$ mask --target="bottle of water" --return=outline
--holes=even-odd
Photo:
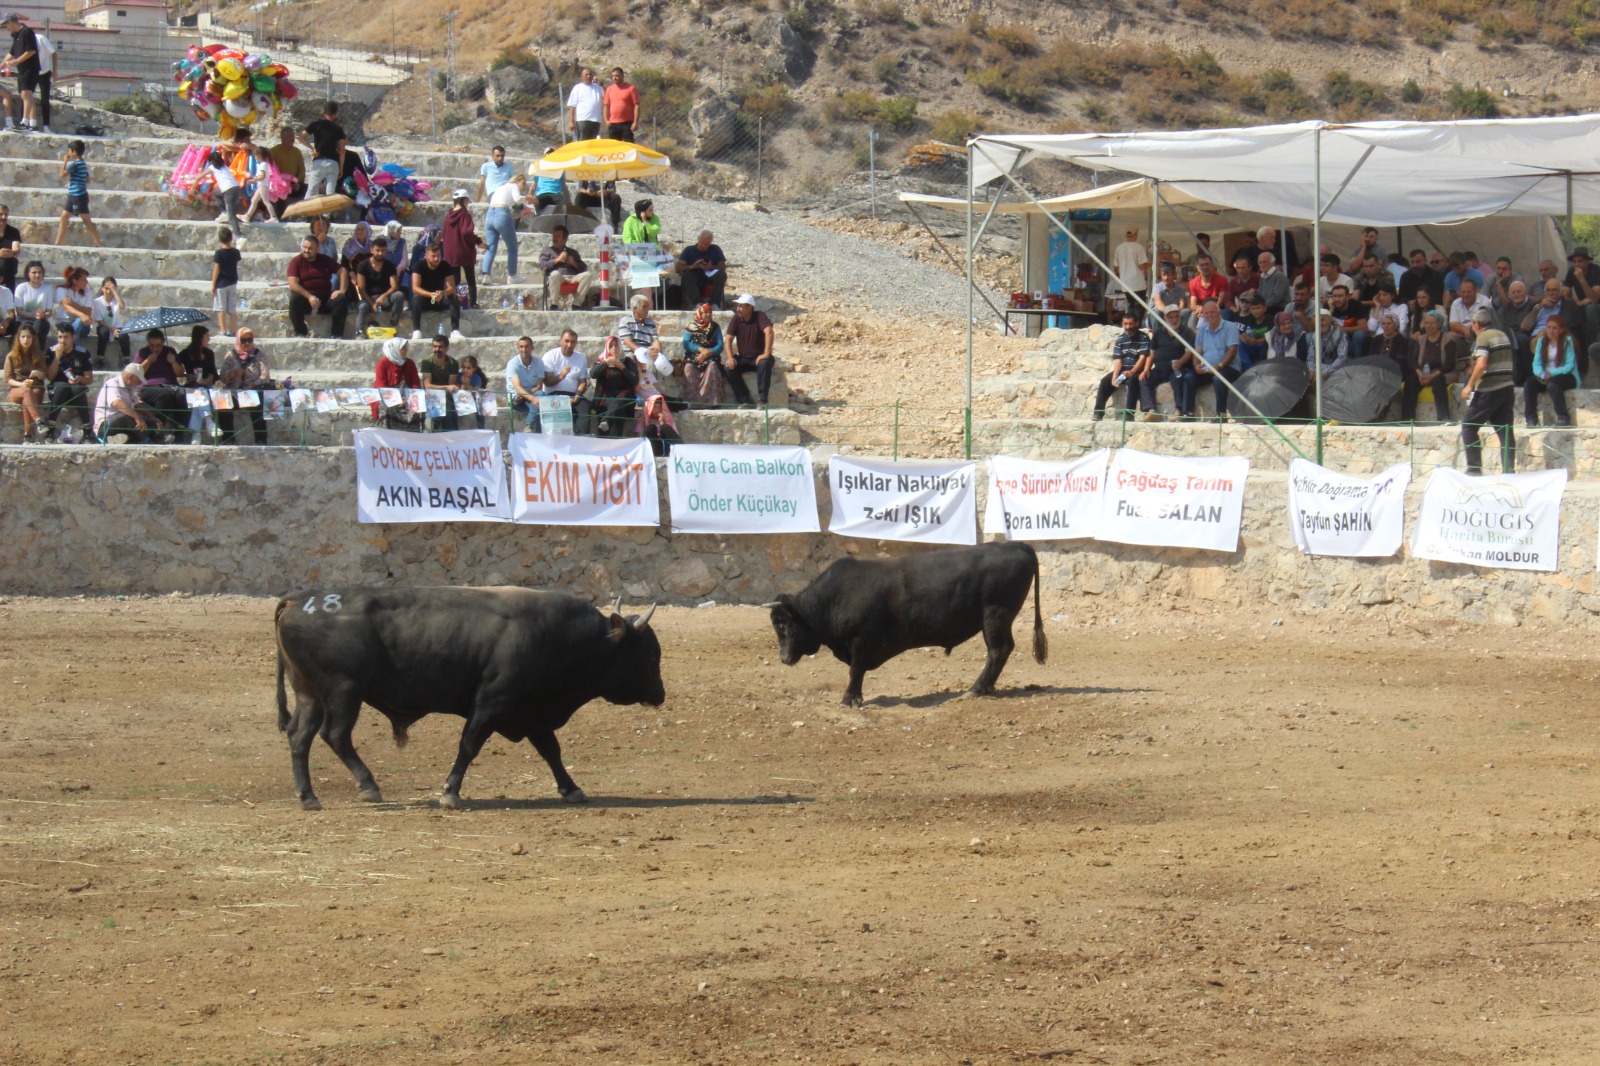
[[[242,315],[248,312],[250,305],[248,299],[241,296],[238,306],[239,314]]]
[[[510,302],[508,297],[503,296],[500,305],[502,310],[508,310],[510,307]]]
[[[441,321],[438,326],[436,335],[441,338],[447,337],[445,322]]]

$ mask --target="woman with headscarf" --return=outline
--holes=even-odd
[[[636,418],[635,434],[649,439],[654,455],[661,457],[669,454],[673,445],[683,440],[664,396],[657,394],[646,399]]]
[[[371,233],[369,224],[365,221],[359,221],[355,223],[352,237],[346,241],[341,252],[340,263],[345,269],[353,271],[363,260],[369,258],[371,250]]]
[[[227,390],[263,390],[273,388],[270,369],[265,353],[256,347],[253,330],[242,327],[236,331],[233,349],[224,359],[219,369],[217,384]],[[219,444],[237,444],[239,435],[235,422],[236,410],[228,409],[214,412],[219,431]],[[242,408],[248,414],[253,425],[255,443],[263,446],[267,441],[267,427],[262,407],[258,405]]]
[[[421,389],[421,379],[415,362],[408,357],[408,340],[396,337],[383,341],[382,355],[375,367],[375,388]],[[382,421],[384,428],[415,430],[420,420],[404,407],[385,407],[380,403],[372,403],[371,407],[373,418]]]
[[[403,310],[409,310],[410,300],[410,268],[408,243],[403,235],[403,225],[397,220],[391,220],[384,225],[384,235],[388,243],[385,258],[395,267]]]
[[[1402,388],[1402,418],[1407,421],[1415,420],[1420,392],[1424,387],[1432,390],[1439,421],[1449,421],[1451,417],[1448,395],[1449,376],[1455,371],[1459,347],[1457,337],[1448,331],[1446,314],[1438,308],[1431,308],[1418,316],[1419,333],[1413,336]]]
[[[1383,356],[1393,361],[1398,369],[1404,374],[1409,360],[1410,340],[1401,332],[1400,316],[1392,309],[1382,311],[1377,317],[1378,332],[1368,337],[1366,357]]]
[[[595,407],[593,416],[596,434],[603,436],[620,436],[623,421],[632,411],[639,378],[634,360],[624,353],[619,338],[610,335],[605,340],[602,352],[591,372],[591,378],[594,383],[594,397]]]
[[[714,408],[722,402],[724,382],[720,367],[724,350],[724,340],[720,325],[714,320],[710,304],[702,303],[696,307],[692,324],[685,329],[682,342],[686,358],[684,398],[692,404]]]
[[[1293,313],[1283,310],[1275,316],[1273,330],[1267,337],[1268,344],[1267,359],[1299,357],[1298,343],[1302,333],[1296,322]]]

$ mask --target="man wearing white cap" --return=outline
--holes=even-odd
[[[144,443],[150,435],[154,425],[154,419],[139,409],[139,389],[144,384],[145,374],[142,364],[133,362],[124,367],[121,372],[107,378],[96,397],[93,422],[96,436],[109,443],[112,436],[121,434],[129,443]]]
[[[774,328],[767,314],[756,310],[754,295],[746,293],[734,300],[734,317],[730,323],[722,372],[738,403],[747,406],[751,404],[751,397],[743,378],[744,373],[755,371],[759,402],[764,408],[767,404],[774,362],[773,353]]]

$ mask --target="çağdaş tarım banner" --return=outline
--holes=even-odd
[[[509,446],[512,462],[512,518],[519,523],[583,526],[659,526],[659,498],[654,459],[649,441],[643,438],[606,439],[567,435],[512,433]]]
[[[989,485],[985,518],[985,533],[1004,536],[1013,540],[1060,540],[1096,537],[1100,522],[1103,490],[1110,452],[1102,448],[1074,462],[1050,462],[995,455],[989,459]]]
[[[1249,461],[1244,458],[1176,458],[1120,448],[1109,462],[1097,539],[1110,542],[1231,552],[1237,549]]]
[[[975,464],[970,461],[896,461],[835,455],[829,461],[829,482],[832,506],[829,532],[846,536],[925,543],[972,545],[977,543],[975,476]]]
[[[684,533],[759,533],[820,532],[810,454],[802,447],[755,445],[713,445],[675,444],[667,460],[669,498],[672,530]]]
[[[1289,519],[1294,542],[1304,554],[1349,557],[1386,557],[1395,555],[1402,545],[1405,495],[1411,474],[1410,463],[1396,464],[1370,480],[1341,474],[1296,456],[1290,462],[1288,486]]]
[[[503,455],[498,434],[490,429],[427,434],[377,429],[359,429],[353,434],[356,461],[358,522],[367,523],[455,521],[504,521],[510,517]]]
[[[1548,571],[1557,570],[1561,502],[1567,480],[1565,469],[1476,477],[1446,468],[1435,468],[1426,487],[1413,536],[1412,553],[1420,558],[1488,567]]]

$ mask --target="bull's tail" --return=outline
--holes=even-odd
[[[1035,605],[1035,624],[1033,634],[1033,655],[1036,663],[1045,664],[1048,656],[1048,643],[1042,622],[1042,613],[1040,604],[1041,582],[1037,551],[1033,552],[1034,568],[1033,580]]]
[[[290,722],[285,685],[285,659],[280,638],[277,642],[277,670],[276,685],[278,720],[280,732],[288,732]],[[279,602],[275,614],[275,634],[282,614],[288,604],[287,599]]]
[[[393,738],[397,748],[404,748],[408,742],[408,726],[397,722],[392,719],[390,721]]]

